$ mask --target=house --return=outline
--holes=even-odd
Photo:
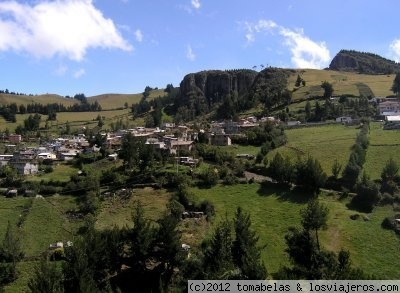
[[[385,119],[385,123],[383,129],[388,130],[396,129],[400,129],[400,115],[396,115],[398,116],[386,116]]]
[[[213,134],[215,135],[211,135],[211,144],[217,146],[230,146],[231,144],[231,139],[229,135],[219,134]]]
[[[68,161],[72,160],[76,157],[77,153],[75,152],[61,152],[63,153],[59,153],[59,157],[61,160]]]
[[[287,126],[296,126],[301,124],[301,122],[299,121],[287,121]]]
[[[36,162],[32,161],[17,161],[11,160],[10,163],[10,165],[16,169],[19,175],[33,175],[38,173],[38,165]]]
[[[18,134],[10,134],[8,137],[9,142],[12,143],[20,143],[22,140],[22,136]]]
[[[56,160],[57,158],[55,154],[47,152],[42,152],[44,153],[39,153],[37,156],[38,159],[41,159],[46,160],[44,159],[51,160]]]
[[[338,117],[336,118],[336,122],[343,123],[350,123],[352,122],[352,118],[347,116],[343,116],[345,117]]]
[[[388,101],[387,101],[379,103],[378,107],[379,109],[379,114],[383,116],[384,112],[388,112],[397,113],[396,115],[400,115],[400,103],[399,101],[395,101],[392,100]]]
[[[191,150],[193,146],[193,141],[185,141],[175,140],[171,140],[167,146],[170,152],[170,154],[176,154],[180,151],[191,151]]]
[[[7,197],[15,197],[19,194],[18,193],[17,189],[9,189],[6,194]]]

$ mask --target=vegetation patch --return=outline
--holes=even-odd
[[[285,251],[286,246],[284,237],[290,226],[299,226],[300,220],[299,211],[305,207],[307,195],[283,189],[273,188],[263,188],[258,184],[243,184],[232,186],[217,186],[209,190],[194,188],[193,192],[201,199],[206,199],[215,204],[217,218],[216,223],[226,215],[232,217],[237,206],[241,207],[250,213],[254,230],[260,235],[260,245],[267,244],[266,248],[262,252],[262,257],[266,266],[270,273],[274,273],[283,265],[289,265],[288,257]],[[368,214],[369,221],[354,221],[349,218],[355,212],[347,208],[346,201],[338,201],[337,197],[323,194],[320,197],[320,202],[326,205],[330,211],[327,224],[328,229],[321,232],[321,244],[328,249],[338,252],[342,248],[351,252],[351,258],[355,265],[361,267],[366,273],[373,274],[381,279],[399,278],[398,263],[392,260],[397,259],[400,246],[398,239],[394,232],[382,229],[380,224],[392,208],[388,207],[380,207],[375,209],[372,214]]]

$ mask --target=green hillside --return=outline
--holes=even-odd
[[[202,189],[194,188],[193,192],[198,196],[200,200],[207,199],[215,204],[217,217],[215,223],[227,215],[229,219],[233,217],[236,207],[240,206],[251,214],[253,227],[260,234],[260,244],[267,246],[262,253],[263,260],[269,272],[274,273],[283,265],[289,265],[289,260],[284,250],[286,246],[284,237],[290,226],[300,226],[300,219],[299,210],[305,207],[304,195],[290,191],[270,188],[265,189],[259,184],[244,184],[231,186],[217,186],[210,189]],[[334,196],[323,194],[320,199],[329,209],[328,229],[321,233],[322,245],[328,249],[338,251],[342,248],[350,251],[352,260],[355,265],[360,267],[368,273],[376,275],[380,279],[396,279],[400,277],[398,266],[400,243],[398,238],[393,231],[381,229],[381,222],[389,214],[393,214],[391,207],[378,207],[369,215],[370,221],[365,221],[361,219],[355,221],[350,219],[351,215],[357,213],[346,208],[346,201],[340,201]]]
[[[97,101],[101,106],[103,110],[112,109],[123,108],[126,102],[129,107],[133,104],[139,102],[142,97],[142,93],[137,94],[105,94],[89,97],[87,101],[92,102]],[[164,96],[166,94],[162,88],[158,90],[152,90],[150,93],[149,99],[153,99],[160,96]]]
[[[70,106],[78,102],[78,101],[74,99],[70,99],[54,94],[45,94],[32,96],[26,95],[18,95],[6,94],[0,93],[0,105],[4,105],[8,104],[15,103],[19,106],[20,104],[26,105],[34,103],[47,104],[57,103],[58,104],[62,104],[65,106]]]
[[[305,70],[296,70],[296,72],[289,77],[288,89],[291,90],[295,89],[293,93],[293,99],[296,100],[310,96],[323,95],[323,90],[320,86],[323,81],[328,81],[333,85],[334,95],[351,95],[358,96],[362,95],[367,96],[373,94],[373,96],[385,96],[393,94],[390,89],[391,89],[395,75],[377,75],[361,74],[350,72],[327,70],[307,69]],[[296,89],[295,85],[295,84],[298,74],[307,84],[303,87]]]

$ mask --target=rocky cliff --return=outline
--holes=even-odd
[[[378,55],[371,53],[360,52],[352,50],[341,50],[333,59],[330,64],[329,69],[333,70],[344,71],[356,72],[368,74],[389,74],[394,73],[400,71],[400,64],[388,59],[382,57]]]
[[[258,73],[252,70],[242,70],[220,71],[215,70],[211,71],[204,71],[196,73],[193,73],[186,75],[180,84],[180,98],[182,102],[188,97],[192,95],[203,97],[209,106],[211,106],[215,103],[221,102],[224,96],[233,94],[234,95],[240,96],[248,92],[252,86],[255,79]]]

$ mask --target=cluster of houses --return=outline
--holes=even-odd
[[[212,122],[210,130],[194,130],[185,125],[179,125],[177,126],[173,123],[166,123],[160,128],[153,128],[137,127],[132,129],[122,130],[102,134],[105,138],[107,148],[117,150],[121,147],[123,136],[129,133],[136,137],[141,137],[145,139],[145,143],[157,149],[163,150],[167,152],[171,155],[180,155],[180,151],[191,151],[193,147],[194,141],[198,139],[199,133],[203,133],[212,145],[223,146],[231,145],[231,136],[240,134],[242,131],[259,126],[259,123],[268,121],[279,122],[272,117],[268,117],[258,120],[254,117],[249,117],[236,122],[231,121],[217,122]],[[83,133],[76,136],[60,137],[36,147],[22,147],[23,138],[21,135],[11,134],[6,138],[2,137],[6,143],[7,154],[0,155],[0,167],[7,165],[14,167],[20,175],[36,175],[39,171],[39,162],[44,161],[66,161],[74,159],[77,154],[97,152],[101,149],[96,146],[90,147],[89,142]],[[196,160],[190,157],[180,157],[180,163],[191,166],[197,164]],[[114,153],[108,156],[110,160],[115,160],[118,154]]]

